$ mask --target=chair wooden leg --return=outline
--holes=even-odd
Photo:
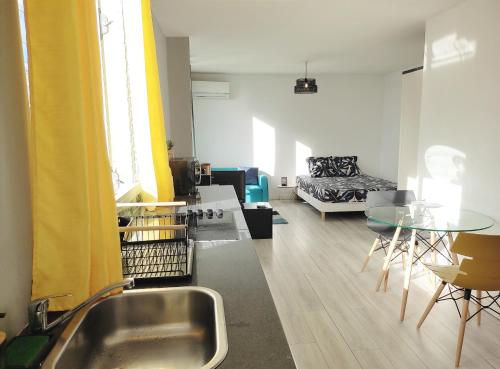
[[[439,286],[435,292],[424,312],[421,317],[417,325],[418,330],[420,328],[430,312],[439,298],[443,290],[447,284],[447,283],[443,281]]]
[[[478,301],[477,306],[477,325],[480,326],[481,324],[481,307],[480,302],[481,304],[482,291],[478,290],[476,292],[476,297]]]
[[[462,350],[465,331],[469,309],[469,305],[471,294],[471,290],[466,288],[465,292],[460,324],[457,342],[456,350],[455,363],[455,367],[458,368],[460,364],[461,354]]]
[[[411,278],[412,269],[414,258],[415,247],[416,239],[416,230],[412,230],[412,233],[410,242],[410,246],[408,252],[408,258],[405,273],[403,291],[400,314],[400,320],[403,321],[404,319],[408,296]]]
[[[468,309],[467,314],[467,320],[469,320],[470,316],[470,309]],[[462,291],[462,298],[465,296],[466,292],[466,291],[464,288]]]
[[[384,292],[387,292],[388,282],[389,277],[390,269],[388,269],[385,275],[384,282]]]
[[[402,251],[401,253],[402,261],[402,266],[404,272],[406,269],[406,252]]]
[[[321,212],[321,220],[324,221],[325,221],[326,217],[326,213],[325,212]]]
[[[362,267],[361,272],[365,271],[366,268],[374,252],[380,241],[379,237],[377,237],[373,243],[371,248],[367,256],[366,257]]]
[[[379,276],[376,287],[376,291],[378,292],[386,276],[387,271],[388,271],[394,250],[398,241],[401,230],[401,227],[397,227],[392,240],[391,241],[388,252],[385,259],[382,270]]]

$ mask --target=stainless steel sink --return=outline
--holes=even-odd
[[[177,287],[171,288],[137,290],[127,291],[122,294],[106,298],[80,312],[71,320],[41,368],[68,369],[153,369],[216,368],[225,357],[228,348],[222,298],[217,292],[203,287]]]

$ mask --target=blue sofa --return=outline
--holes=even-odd
[[[245,203],[262,202],[269,202],[268,180],[268,176],[259,174],[258,177],[258,184],[247,184],[245,187]],[[236,167],[224,167],[222,168],[212,168],[212,171],[230,171],[243,170]]]

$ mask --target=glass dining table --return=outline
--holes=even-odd
[[[491,217],[469,210],[445,207],[438,204],[418,202],[409,205],[399,206],[377,207],[371,208],[366,211],[367,218],[374,222],[394,227],[395,231],[392,239],[381,271],[377,281],[376,290],[379,291],[383,281],[387,281],[391,261],[402,230],[411,230],[411,237],[409,242],[404,279],[400,315],[400,321],[404,320],[409,288],[411,279],[412,267],[416,262],[421,261],[427,254],[438,255],[453,264],[459,264],[458,256],[450,251],[453,240],[453,233],[480,231],[492,227],[495,222]],[[416,247],[417,241],[421,249],[418,253]]]

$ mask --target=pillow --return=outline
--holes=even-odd
[[[310,176],[314,178],[317,177],[330,177],[334,175],[334,171],[331,169],[330,162],[333,157],[307,157],[306,160],[308,167]]]
[[[240,169],[245,171],[245,184],[248,185],[257,185],[259,184],[258,179],[258,168],[256,167],[241,167]]]
[[[360,170],[357,164],[357,156],[336,156],[334,157],[330,157],[330,161],[329,164],[331,169],[334,173],[334,176],[339,177],[351,177],[356,176],[360,174]]]

